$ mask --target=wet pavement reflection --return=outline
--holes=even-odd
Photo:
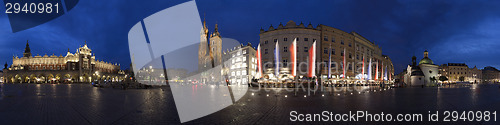
[[[233,96],[242,98],[233,102],[223,102],[231,105],[209,115],[187,122],[187,124],[289,124],[297,122],[290,122],[289,111],[295,111],[303,113],[320,113],[324,111],[343,113],[350,111],[366,111],[376,113],[382,112],[387,113],[426,113],[430,111],[495,111],[500,109],[500,88],[497,84],[459,85],[425,88],[386,88],[370,86],[342,87],[326,87],[315,92],[282,88],[266,88],[250,87],[244,90],[233,86],[232,91],[247,91]],[[130,89],[126,90],[106,88],[99,88],[84,84],[2,84],[0,90],[0,124],[139,124],[176,124],[180,123],[173,94],[170,87],[166,87],[150,89]],[[228,93],[222,93],[214,86],[188,86],[178,91],[185,91],[198,98],[213,99]],[[367,124],[363,122],[339,122],[343,124]],[[199,92],[199,87],[207,87],[212,89],[205,89],[203,93]],[[491,124],[496,122],[489,122],[483,124]],[[223,88],[228,86],[218,86]],[[202,103],[198,106],[206,105]]]

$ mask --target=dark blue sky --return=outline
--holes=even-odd
[[[206,15],[207,23],[211,32],[217,21],[222,37],[233,38],[243,43],[250,42],[257,46],[259,39],[258,33],[261,27],[267,29],[270,25],[277,26],[280,22],[285,23],[290,20],[307,23],[311,22],[314,26],[322,24],[338,28],[347,32],[355,31],[382,47],[383,54],[391,56],[398,74],[411,60],[411,56],[416,55],[418,59],[422,59],[423,51],[427,49],[431,58],[437,64],[452,62],[463,62],[472,67],[476,65],[480,68],[490,65],[499,68],[500,36],[500,1],[462,1],[458,0],[448,1],[423,0],[415,1],[399,1],[395,0],[379,1],[368,0],[364,1],[342,0],[307,1],[301,0],[248,0],[244,1],[226,0],[201,0],[197,1],[200,16]],[[95,54],[97,59],[122,64],[122,68],[127,68],[130,63],[127,35],[131,27],[142,19],[156,12],[186,1],[168,0],[149,1],[123,0],[81,0],[75,8],[59,18],[33,28],[16,33],[12,33],[6,13],[0,14],[0,62],[12,64],[12,55],[22,56],[26,40],[30,40],[31,51],[34,55],[55,54],[64,56],[68,48],[73,52],[86,41]],[[0,12],[5,12],[5,8],[1,7]]]

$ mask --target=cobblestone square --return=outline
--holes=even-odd
[[[347,113],[351,111],[366,111],[370,113],[386,113],[395,114],[400,113],[404,114],[415,113],[427,114],[428,112],[445,111],[495,111],[500,109],[500,88],[494,84],[480,84],[482,85],[423,88],[398,88],[362,87],[356,91],[347,91],[346,89],[326,90],[322,92],[310,93],[302,91],[294,92],[279,88],[266,89],[254,87],[250,88],[244,96],[234,104],[210,115],[189,122],[185,124],[390,124],[413,123],[411,122],[367,122],[363,121],[351,122],[290,122],[290,112],[295,111],[302,114],[311,113],[319,113],[326,111],[337,113]],[[86,84],[3,84],[1,89],[0,106],[0,124],[126,124],[180,124],[170,88],[166,87],[151,89],[130,89],[126,90],[94,87]],[[499,124],[491,120],[490,122],[444,122],[444,124]],[[425,120],[416,124],[423,124],[431,123]]]

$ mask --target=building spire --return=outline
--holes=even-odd
[[[220,33],[218,31],[218,24],[216,23],[215,25],[214,32],[212,36],[220,36]]]
[[[23,54],[23,57],[31,57],[31,53],[29,45],[29,41],[27,40],[26,46],[25,50]]]

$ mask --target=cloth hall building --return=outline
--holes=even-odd
[[[65,56],[47,55],[39,56],[41,55],[32,56],[31,50],[28,41],[22,57],[13,56],[13,63],[8,68],[5,64],[4,75],[4,83],[62,83],[85,82],[90,82],[98,80],[113,81],[122,81],[125,75],[121,69],[119,64],[114,64],[100,60],[96,60],[95,55],[86,43],[83,47],[78,48],[76,52],[72,53],[68,50]]]

